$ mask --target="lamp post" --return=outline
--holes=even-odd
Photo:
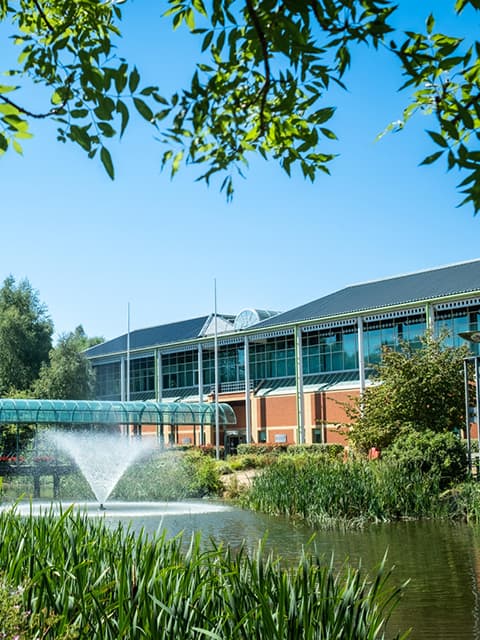
[[[479,420],[480,412],[480,356],[476,355],[464,357],[464,372],[465,394],[465,419],[467,442],[467,450],[469,470],[472,471],[471,433],[470,435],[470,396],[469,373],[469,365],[473,365],[474,370],[475,390],[475,420],[477,431],[478,450],[480,454],[480,424]],[[471,343],[476,344],[480,343],[480,331],[467,331],[458,334],[461,338]],[[477,465],[478,463],[478,453],[477,455]],[[478,478],[478,469],[477,471],[477,480]]]

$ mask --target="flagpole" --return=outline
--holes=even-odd
[[[126,365],[127,371],[126,374],[126,400],[130,402],[130,304],[128,301],[127,310],[127,342]]]
[[[220,439],[219,416],[219,407],[218,403],[219,397],[218,366],[218,337],[217,314],[217,300],[216,277],[214,280],[214,390],[215,412],[215,425],[216,459],[220,460]]]

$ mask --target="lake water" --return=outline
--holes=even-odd
[[[333,553],[338,568],[347,560],[354,566],[361,564],[366,571],[374,570],[388,551],[387,567],[395,566],[390,584],[399,585],[410,579],[402,600],[392,616],[389,631],[412,629],[410,637],[415,640],[475,640],[480,638],[480,531],[467,525],[438,521],[405,522],[370,526],[361,530],[317,530],[301,525],[294,525],[285,518],[273,517],[205,501],[194,501],[185,503],[107,503],[107,512],[98,511],[98,504],[88,505],[88,513],[93,517],[102,517],[114,527],[120,521],[130,526],[136,531],[142,529],[151,534],[165,529],[169,537],[182,533],[186,542],[194,532],[200,531],[205,545],[210,538],[236,548],[243,544],[251,551],[255,550],[259,540],[265,539],[265,549],[281,556],[285,563],[295,562],[304,546],[329,561]],[[32,507],[24,504],[25,513]],[[41,509],[37,502],[34,509]],[[42,508],[50,508],[50,502]]]
[[[399,585],[410,579],[402,600],[393,614],[389,630],[405,630],[412,627],[410,638],[417,640],[472,640],[480,638],[480,531],[464,524],[434,521],[406,522],[370,526],[362,530],[344,531],[333,530],[323,531],[300,525],[292,525],[288,520],[233,508],[226,511],[207,513],[175,514],[134,518],[131,522],[135,528],[143,527],[150,532],[165,528],[170,536],[182,531],[187,539],[195,531],[201,530],[204,539],[213,538],[235,547],[245,543],[249,549],[255,549],[259,539],[266,538],[266,548],[281,556],[287,562],[295,561],[304,546],[330,560],[332,553],[339,567],[347,559],[356,567],[360,562],[366,570],[373,570],[388,551],[387,566],[393,567],[392,584]]]

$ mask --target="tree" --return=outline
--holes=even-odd
[[[88,347],[103,341],[101,338],[88,338],[80,324],[72,333],[61,336],[56,346],[50,351],[49,362],[42,365],[39,375],[33,386],[33,393],[34,397],[57,399],[92,399],[94,394],[94,373],[88,360],[82,352]]]
[[[14,278],[10,275],[4,282],[0,292],[0,396],[10,395],[27,390],[38,376],[41,367],[48,359],[48,355],[52,345],[53,324],[48,316],[46,307],[39,300],[38,293],[33,290],[28,280],[22,280],[16,285]]]
[[[395,25],[396,4],[391,0],[214,0],[206,5],[203,0],[170,0],[166,17],[171,16],[174,29],[183,24],[201,39],[199,46],[203,55],[193,74],[190,85],[167,99],[153,86],[141,88],[139,71],[121,59],[115,59],[113,46],[122,19],[121,2],[97,0],[0,0],[0,20],[12,25],[14,45],[19,48],[18,63],[7,71],[15,80],[15,84],[0,85],[0,152],[11,146],[21,152],[20,141],[30,136],[29,123],[34,118],[51,118],[58,123],[58,140],[76,142],[92,157],[98,153],[107,173],[114,178],[113,162],[106,144],[114,135],[122,135],[128,123],[131,104],[149,124],[161,129],[160,137],[166,145],[162,161],[174,174],[183,162],[204,165],[203,177],[207,182],[214,173],[226,174],[222,186],[229,198],[233,191],[233,171],[242,171],[251,153],[276,159],[288,174],[295,165],[312,181],[319,170],[327,173],[334,154],[322,144],[337,137],[327,125],[335,109],[323,102],[332,84],[343,85],[357,43],[385,48],[400,61],[405,79],[403,87],[414,89],[411,104],[391,129],[400,129],[416,111],[433,114],[433,123],[429,135],[437,150],[422,161],[427,165],[444,156],[448,169],[461,169],[464,178],[459,187],[476,212],[480,209],[480,152],[478,148],[480,117],[480,43],[436,32],[434,16],[427,18],[425,33],[396,31]],[[21,90],[28,79],[47,88],[49,107],[36,111],[21,102]],[[480,0],[452,0],[457,14],[480,11]]]
[[[434,337],[428,334],[423,338],[421,348],[416,348],[408,343],[403,343],[398,351],[384,349],[374,377],[375,384],[368,388],[360,399],[347,408],[352,421],[348,436],[355,448],[365,452],[372,447],[383,449],[389,446],[401,435],[408,431],[460,432],[465,420],[465,409],[463,367],[463,359],[468,353],[468,347],[445,347],[444,336]]]

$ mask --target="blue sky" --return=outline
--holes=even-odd
[[[127,306],[130,302],[132,329],[208,314],[213,310],[213,280],[217,279],[218,311],[234,314],[246,307],[286,310],[350,284],[477,258],[480,222],[469,207],[455,208],[461,198],[454,188],[460,176],[447,173],[443,164],[419,168],[419,161],[434,151],[423,131],[434,124],[420,116],[402,133],[374,140],[388,123],[399,118],[409,96],[396,92],[402,81],[396,62],[370,49],[359,49],[347,78],[348,92],[335,91],[324,103],[338,106],[332,125],[340,140],[332,147],[339,157],[331,166],[332,176],[320,176],[312,186],[295,171],[290,179],[273,163],[253,158],[246,179],[237,179],[234,201],[228,204],[214,183],[210,188],[195,182],[199,169],[185,169],[173,180],[160,171],[161,147],[141,121],[136,118],[124,139],[112,147],[117,177],[112,183],[97,160],[90,161],[79,148],[55,142],[55,126],[33,123],[34,139],[25,144],[23,158],[10,152],[0,159],[2,195],[2,240],[0,279],[12,273],[16,279],[27,277],[48,308],[58,334],[82,324],[88,334],[111,338],[126,331]],[[165,5],[147,0],[128,0],[124,7],[124,36],[119,50],[135,60],[146,82],[159,84],[165,94],[186,80],[197,58],[196,40],[184,33],[172,33],[168,22],[159,18]],[[432,3],[402,0],[400,20],[421,26]],[[443,3],[442,25],[461,35],[462,29],[451,18],[450,1]],[[478,32],[479,17],[471,14],[466,21],[472,33]]]

